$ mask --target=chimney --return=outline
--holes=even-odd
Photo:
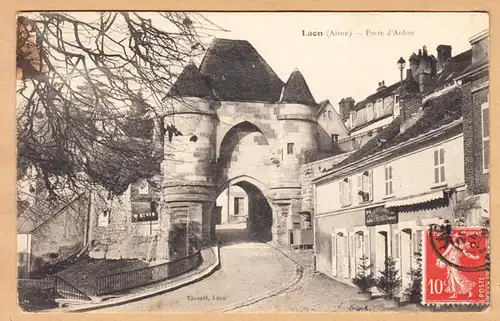
[[[444,66],[448,59],[450,59],[452,54],[452,47],[448,45],[439,45],[436,50],[437,50],[437,72],[440,72],[444,67]]]
[[[342,120],[343,121],[345,122],[349,117],[350,113],[350,111],[354,106],[355,101],[354,100],[352,97],[348,97],[346,98],[342,98],[340,102],[339,103],[339,113]]]
[[[415,80],[418,73],[419,59],[417,55],[414,53],[413,52],[409,59],[412,77],[413,76]]]
[[[423,50],[419,50],[419,60],[418,73],[416,76],[414,73],[414,78],[418,81],[421,93],[425,93],[432,89],[434,84],[435,73],[432,72],[436,70],[433,66],[433,56],[428,56],[427,50],[425,46],[423,46]],[[422,52],[424,53],[421,56],[420,53]]]
[[[406,78],[405,80],[408,82],[410,82],[414,81],[412,69],[407,69]]]
[[[422,98],[419,88],[419,83],[416,81],[414,79],[411,68],[407,69],[406,78],[403,83],[399,90],[400,100],[400,112],[401,122],[400,131],[403,132],[416,121],[421,114]]]
[[[378,92],[386,88],[385,83],[385,81],[382,81],[378,83],[378,85],[377,92]]]

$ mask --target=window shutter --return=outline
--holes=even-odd
[[[434,153],[434,183],[439,183],[439,150],[435,150]]]
[[[368,186],[369,200],[373,200],[373,170],[371,170],[369,171]]]
[[[362,174],[361,174],[357,176],[357,191],[359,203],[361,203],[363,202],[363,198],[362,197],[359,193],[361,190],[362,192]]]
[[[349,262],[350,258],[349,253],[349,237],[347,233],[345,233],[343,237],[343,247],[342,260],[343,264],[342,269],[344,273],[343,274],[344,278],[349,278],[350,271],[349,270]]]
[[[350,260],[350,277],[354,277],[354,276],[356,272],[356,259],[357,261],[355,243],[354,234],[350,233],[350,252],[348,256]]]
[[[340,203],[342,206],[345,205],[344,202],[344,194],[343,183],[344,185],[343,181],[340,181],[339,184],[340,199]]]
[[[389,166],[388,170],[389,180],[389,194],[393,194],[394,193],[393,186],[393,173],[392,168],[393,170],[392,166]]]
[[[399,259],[400,257],[400,235],[399,233],[395,233],[394,236],[393,257],[396,259]]]
[[[368,261],[369,263],[371,262],[370,259],[371,255],[370,250],[371,252],[370,243],[370,231],[368,230],[367,229],[364,233],[364,247],[363,252],[364,250],[364,255],[368,257]]]
[[[333,276],[337,276],[337,255],[338,257],[337,248],[337,238],[335,234],[335,232],[333,232],[332,237],[332,274]]]
[[[445,172],[445,161],[444,156],[445,158],[445,151],[443,147],[441,150],[440,148],[440,162],[441,166],[440,171],[441,180],[439,181],[443,182],[446,181]]]
[[[352,204],[352,179],[348,179],[348,196],[349,204]]]

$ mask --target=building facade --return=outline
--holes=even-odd
[[[472,116],[487,118],[479,111],[486,108],[486,95],[481,93],[485,79],[478,87],[476,96],[472,95],[466,84],[461,85],[457,79],[466,79],[467,72],[475,65],[474,48],[455,56],[451,57],[451,47],[442,45],[437,48],[438,58],[428,54],[425,47],[410,57],[410,67],[404,80],[393,92],[398,98],[399,108],[398,115],[363,146],[328,171],[313,179],[315,206],[314,222],[316,263],[317,270],[349,285],[357,272],[360,256],[368,255],[375,276],[385,268],[387,257],[394,258],[405,288],[411,282],[408,273],[416,263],[414,252],[419,250],[423,232],[432,224],[442,224],[445,220],[456,222],[462,220],[460,208],[468,197],[473,179],[470,162],[479,160],[480,170],[476,164],[476,171],[484,175],[485,160],[476,156],[485,152],[484,144],[474,145],[476,157],[471,159],[472,149],[470,129],[474,127],[480,135],[483,128],[473,124]],[[477,194],[486,192],[476,185]],[[487,141],[487,136],[479,136],[481,140]],[[484,68],[484,63],[476,67]],[[474,181],[481,182],[481,178]]]
[[[464,219],[469,224],[477,224],[480,220],[489,220],[489,129],[490,125],[489,118],[489,79],[488,34],[486,31],[473,36],[470,41],[472,48],[472,63],[457,79],[461,86],[464,97],[463,106],[464,136],[465,168],[465,179],[472,207],[468,216]]]
[[[248,212],[249,206],[248,201],[248,197],[244,190],[240,187],[236,186],[229,186],[225,191],[221,193],[217,199],[216,203],[216,207],[220,209],[220,214],[217,213],[216,218],[216,224],[221,224],[242,223],[247,221],[248,217]]]

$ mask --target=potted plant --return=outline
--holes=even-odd
[[[362,295],[365,300],[370,300],[372,292],[370,290],[375,284],[374,274],[371,270],[372,265],[369,262],[369,258],[365,255],[360,256],[360,262],[358,266],[358,271],[356,275],[352,280],[353,284],[358,287],[359,291],[358,293]]]
[[[394,307],[398,306],[398,302],[396,296],[400,292],[402,284],[402,280],[396,267],[396,262],[392,257],[388,257],[385,262],[385,269],[379,271],[380,275],[376,280],[375,285],[377,288],[383,295],[386,300],[387,307]]]

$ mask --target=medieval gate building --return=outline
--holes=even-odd
[[[165,141],[165,160],[162,167],[163,181],[164,208],[171,223],[187,216],[187,221],[199,223],[201,230],[196,232],[204,239],[212,238],[215,230],[215,221],[212,217],[214,203],[218,195],[230,185],[238,185],[246,191],[250,201],[248,229],[264,238],[270,238],[277,243],[286,243],[286,216],[292,199],[300,199],[300,165],[304,163],[304,153],[317,151],[317,105],[301,73],[297,70],[293,72],[287,82],[283,83],[270,67],[247,41],[216,39],[208,49],[199,69],[193,63],[186,67],[165,98],[170,110],[165,114],[164,124],[174,124],[183,135]]]
[[[114,208],[114,213],[106,217],[100,214],[94,218],[95,257],[126,258],[138,257],[148,260],[168,259],[173,247],[172,228],[182,226],[178,235],[195,236],[188,243],[211,240],[215,237],[216,220],[213,214],[217,197],[229,186],[237,185],[247,193],[249,205],[247,227],[250,233],[262,240],[282,244],[289,242],[290,208],[297,209],[301,196],[301,165],[320,151],[334,151],[330,137],[337,136],[325,121],[341,122],[333,107],[319,108],[310,91],[302,74],[297,70],[293,71],[286,83],[281,80],[250,43],[239,40],[215,39],[208,49],[199,67],[192,63],[184,69],[163,100],[166,106],[162,118],[155,121],[157,134],[162,126],[174,126],[182,135],[154,139],[156,143],[163,140],[163,159],[160,172],[150,183],[156,186],[141,192],[138,183],[132,185],[122,199],[123,209]],[[150,213],[148,200],[158,205],[157,212]],[[319,116],[321,120],[327,127],[318,124]]]

